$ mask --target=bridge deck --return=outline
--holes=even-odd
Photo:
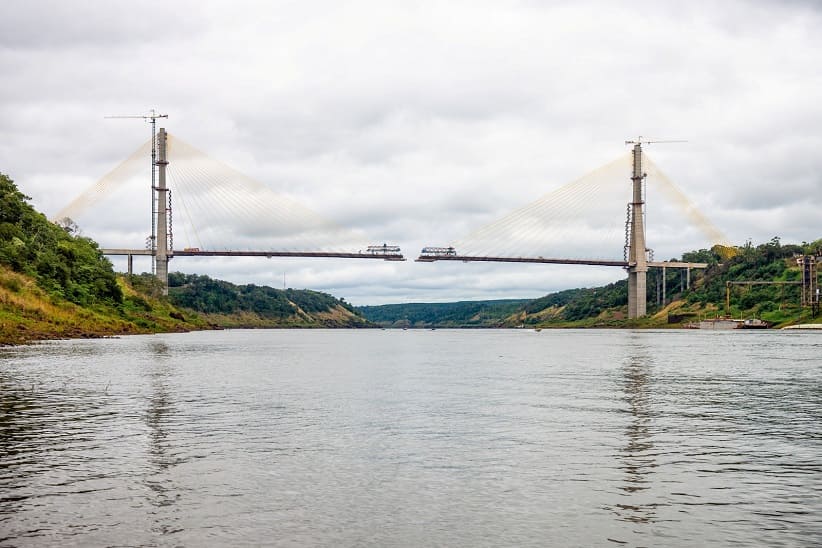
[[[397,253],[388,253],[384,254],[374,253],[349,253],[327,252],[297,251],[234,251],[186,250],[169,252],[168,257],[214,257],[218,256],[231,257],[296,257],[321,258],[379,259],[393,261],[405,261],[404,255]],[[105,255],[154,255],[153,251],[145,249],[119,249],[107,248],[100,251]]]
[[[579,259],[532,257],[475,256],[453,255],[421,255],[415,262],[451,261],[472,262],[502,262],[548,264],[563,264],[619,267],[626,268],[632,265],[625,261],[602,259]],[[647,263],[649,267],[682,268],[707,268],[707,263],[701,263],[653,261]]]
[[[624,261],[620,261],[599,259],[569,259],[555,258],[533,257],[511,257],[489,256],[443,255],[422,255],[415,260],[419,262],[452,261],[471,262],[500,262],[523,263],[564,264],[572,264],[587,265],[627,267],[628,263]]]
[[[708,267],[708,263],[692,263],[688,262],[668,261],[650,261],[646,264],[650,267],[680,268],[691,268],[704,269]]]

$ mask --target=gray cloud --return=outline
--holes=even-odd
[[[688,144],[648,145],[648,153],[693,202],[737,243],[780,236],[787,241],[813,240],[822,232],[818,212],[822,186],[819,128],[822,124],[822,39],[817,33],[822,17],[816,2],[690,2],[677,5],[647,2],[618,5],[610,2],[276,2],[72,3],[29,0],[0,3],[0,118],[0,170],[12,176],[40,209],[52,214],[124,159],[149,136],[147,123],[131,120],[103,120],[106,114],[138,114],[155,107],[171,116],[163,124],[180,137],[254,179],[362,235],[363,243],[397,242],[411,258],[424,246],[450,243],[626,152],[621,142],[632,137],[687,138]],[[581,267],[519,267],[508,265],[395,264],[319,261],[175,259],[172,267],[245,282],[280,284],[285,270],[290,285],[327,290],[358,303],[536,296],[565,287],[594,285],[622,277],[621,271]],[[141,246],[149,230],[146,181],[139,182],[80,222],[88,235],[108,244]],[[662,258],[711,244],[675,209],[650,192],[648,240]],[[246,216],[231,227],[231,218],[200,228],[231,236],[225,247],[263,243],[269,230]],[[175,212],[175,242],[195,244],[181,209]],[[595,218],[586,224],[605,230],[613,222],[618,237],[623,213],[613,220]],[[624,184],[624,195],[614,195],[621,212],[628,197],[627,173],[614,185]]]

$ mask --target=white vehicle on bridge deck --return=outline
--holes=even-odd
[[[385,244],[379,245],[371,245],[367,247],[366,252],[370,254],[376,254],[383,255],[396,254],[400,253],[400,246],[389,245]]]
[[[448,246],[450,247],[426,247],[422,248],[421,252],[421,256],[426,257],[449,256],[456,256],[457,253],[454,247]]]

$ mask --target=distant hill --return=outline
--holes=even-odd
[[[358,307],[359,311],[369,320],[385,327],[650,327],[676,326],[704,317],[728,313],[735,317],[757,317],[777,326],[800,322],[822,321],[810,317],[810,311],[800,307],[800,287],[796,285],[775,285],[731,286],[730,310],[725,310],[726,281],[758,281],[795,282],[801,280],[801,273],[796,263],[796,256],[803,254],[822,255],[822,239],[809,243],[783,245],[778,237],[756,247],[749,243],[731,250],[720,247],[689,252],[674,260],[709,263],[708,269],[691,271],[691,288],[685,288],[683,271],[668,268],[663,281],[661,269],[651,269],[647,282],[648,317],[634,320],[627,319],[627,279],[601,287],[569,289],[531,300],[498,300],[445,303],[419,303]],[[663,283],[665,287],[666,302],[661,302]]]
[[[110,261],[102,255],[97,243],[81,234],[76,224],[68,218],[56,224],[34,209],[9,177],[0,173],[0,344],[16,344],[46,339],[108,336],[120,334],[180,331],[219,327],[359,327],[371,325],[356,313],[350,305],[327,294],[306,290],[279,290],[251,285],[238,286],[203,276],[172,274],[171,281],[176,284],[169,299],[163,296],[157,278],[148,274],[129,276],[116,274]]]
[[[502,327],[505,319],[529,302],[527,299],[510,299],[508,300],[473,301],[445,303],[415,303],[357,307],[357,311],[370,321],[385,327]]]
[[[369,327],[370,323],[349,304],[328,294],[311,290],[279,289],[251,284],[237,285],[202,275],[177,273],[169,273],[169,300],[176,306],[196,311],[207,320],[223,327]]]
[[[663,281],[660,269],[650,271],[647,284],[648,318],[627,321],[627,284],[625,280],[597,288],[569,289],[531,300],[503,300],[400,304],[354,308],[343,300],[324,293],[307,290],[280,290],[263,286],[233,284],[203,276],[175,273],[170,275],[170,296],[162,297],[156,278],[150,275],[118,276],[93,240],[82,236],[71,219],[54,225],[32,207],[11,179],[0,173],[0,344],[19,343],[38,339],[189,330],[213,327],[368,327],[375,324],[396,327],[654,327],[679,324],[704,316],[728,312],[735,317],[757,317],[777,325],[821,321],[799,306],[800,286],[792,285],[731,286],[729,311],[724,308],[727,281],[769,281],[796,282],[802,278],[795,257],[801,254],[822,255],[822,240],[785,245],[777,238],[756,247],[749,242],[732,250],[716,248],[685,253],[680,260],[710,264],[706,271],[692,271],[691,287],[685,290],[681,271],[669,268]],[[667,301],[658,303],[663,282]]]
[[[20,192],[14,182],[7,175],[0,174],[0,344],[16,344],[43,339],[104,336],[128,333],[146,333],[160,331],[178,331],[202,328],[206,325],[194,317],[187,317],[164,301],[135,290],[128,281],[114,272],[111,264],[101,253],[96,242],[79,234],[76,226],[69,219],[59,225],[52,223],[28,203],[29,198]]]

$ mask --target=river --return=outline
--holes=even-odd
[[[822,333],[589,330],[256,330],[232,330],[53,342],[0,350],[0,546],[768,546],[810,546],[822,543]]]

